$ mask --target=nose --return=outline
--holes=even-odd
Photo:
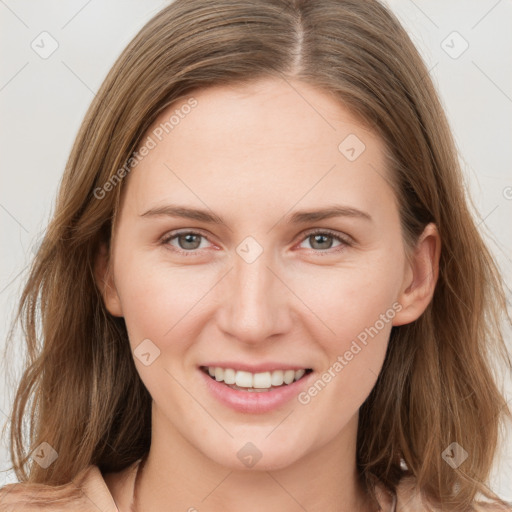
[[[255,261],[249,262],[235,253],[233,268],[222,281],[218,291],[221,304],[218,311],[218,326],[224,334],[247,345],[258,345],[267,340],[290,331],[293,324],[292,317],[292,303],[293,295],[287,287],[279,273],[272,259],[270,250],[264,250]]]

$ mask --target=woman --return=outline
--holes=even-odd
[[[511,414],[493,378],[492,353],[511,365],[500,330],[504,304],[500,276],[467,208],[453,138],[424,63],[396,18],[377,1],[175,1],[150,20],[117,60],[89,109],[70,156],[52,220],[23,293],[19,311],[26,333],[30,362],[19,385],[12,414],[11,453],[19,484],[5,487],[0,495],[0,510],[251,510],[510,510],[486,485],[496,451],[500,423]],[[24,416],[32,418],[32,436],[26,441],[21,434]],[[43,345],[37,344],[36,317],[40,313]],[[493,506],[481,504],[481,496],[494,500]]]

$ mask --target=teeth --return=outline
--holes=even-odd
[[[239,387],[253,387],[253,374],[243,371],[237,371],[236,373],[235,380],[235,384]]]
[[[235,384],[236,382],[236,372],[232,369],[225,369],[224,372],[223,379],[226,384]]]
[[[271,385],[274,386],[280,386],[283,384],[284,380],[283,375],[283,371],[277,370],[279,371],[273,371],[271,375]]]
[[[237,371],[230,368],[226,369],[219,367],[207,367],[207,373],[217,381],[222,381],[226,384],[234,388],[245,388],[249,390],[266,389],[273,387],[277,387],[290,384],[300,379],[306,373],[306,369],[294,370],[277,370],[270,372],[253,373],[241,370]]]
[[[295,378],[295,371],[293,370],[288,370],[284,372],[284,382],[285,384],[289,384],[293,382]]]

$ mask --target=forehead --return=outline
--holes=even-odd
[[[329,199],[342,199],[344,194],[352,194],[352,199],[369,205],[375,199],[370,192],[376,193],[376,187],[389,187],[385,163],[383,142],[345,108],[341,102],[331,94],[304,83],[273,79],[248,84],[216,86],[198,90],[167,108],[156,120],[143,138],[143,143],[152,140],[152,148],[131,173],[126,187],[138,213],[147,203],[185,195],[195,203],[202,197],[222,196],[224,200],[243,196],[247,204],[253,196],[261,207],[263,201],[270,207],[277,202],[297,200],[304,195],[306,200],[322,197]]]

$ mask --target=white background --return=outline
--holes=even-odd
[[[0,156],[1,168],[0,207],[0,233],[2,249],[0,257],[0,350],[5,340],[21,285],[40,233],[48,222],[58,186],[71,146],[87,107],[117,56],[148,19],[167,3],[154,0],[69,0],[65,2],[54,0],[0,0],[0,49],[1,53],[0,86]],[[401,20],[426,62],[449,118],[456,140],[469,187],[481,220],[480,227],[486,236],[506,278],[509,306],[511,305],[512,205],[512,35],[512,0],[388,0],[388,4]],[[512,437],[502,444],[500,459],[494,471],[491,487],[505,499],[512,501]],[[0,427],[5,423],[12,401],[14,385],[0,378]],[[30,47],[33,41],[38,42],[44,30],[59,44],[57,50],[45,60]],[[5,435],[0,444],[0,470],[9,467]],[[19,361],[8,361],[2,366],[2,377],[6,366],[19,377]],[[0,484],[14,480],[12,473],[0,471]],[[508,379],[505,383],[507,400],[512,401],[512,385]],[[469,46],[465,52],[452,58],[464,48],[465,40]],[[512,346],[509,334],[506,342]]]

